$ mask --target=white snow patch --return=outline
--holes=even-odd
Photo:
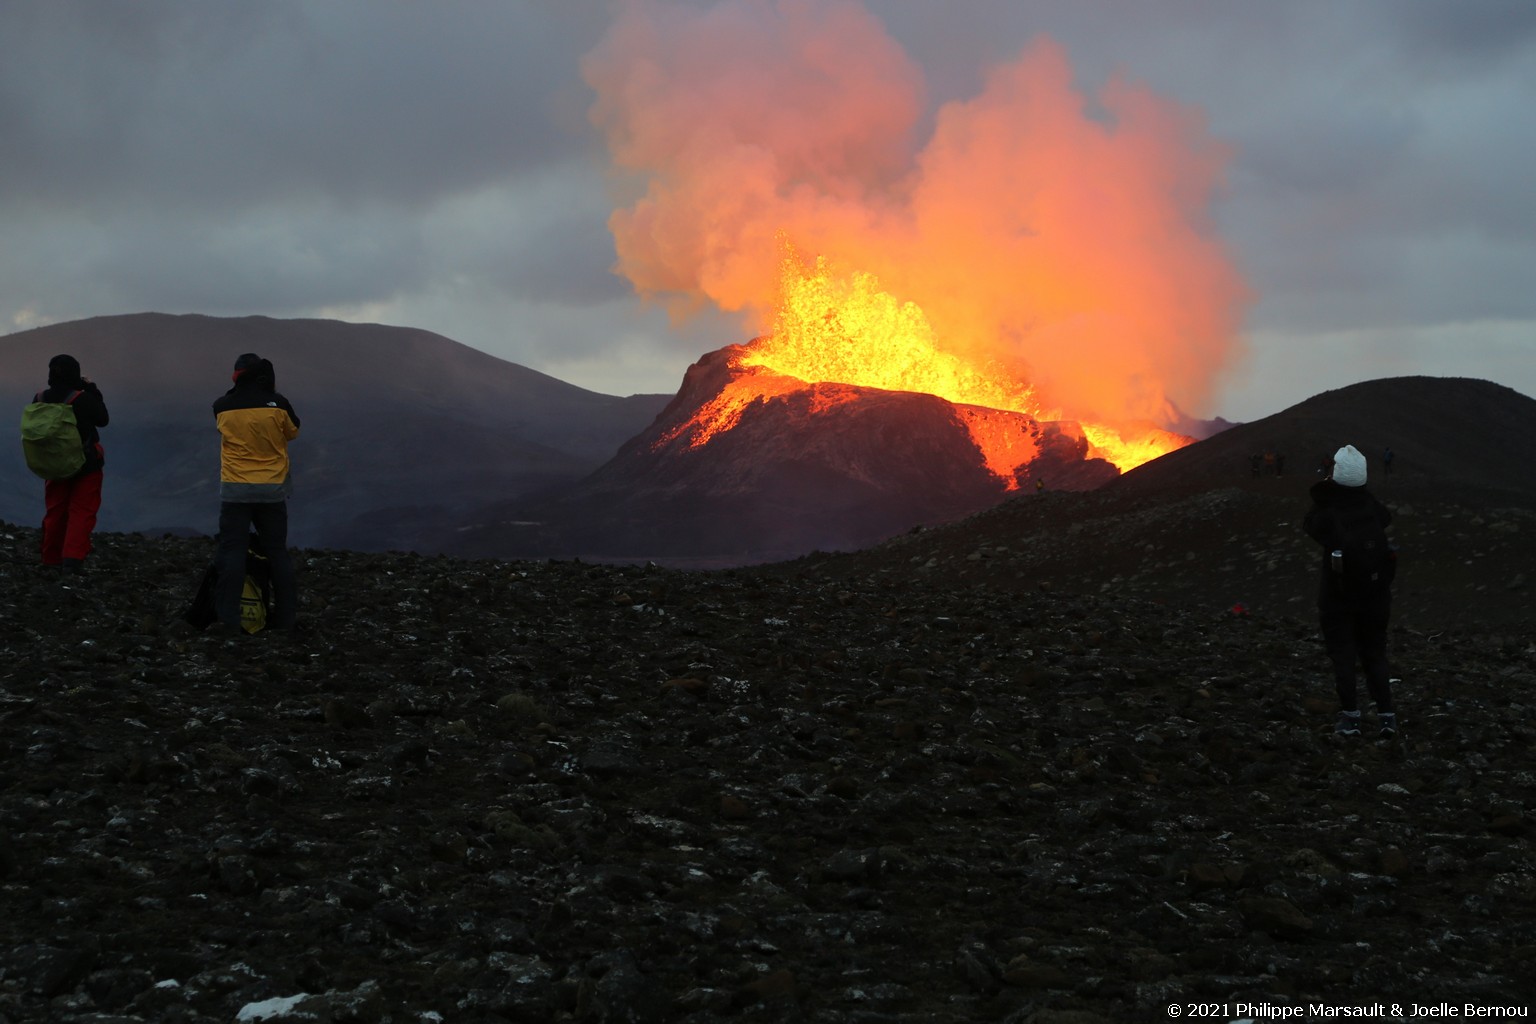
[[[241,1008],[236,1017],[236,1021],[257,1021],[287,1013],[292,1010],[303,1000],[310,998],[309,994],[302,993],[294,996],[274,998],[257,1003],[251,1003]]]

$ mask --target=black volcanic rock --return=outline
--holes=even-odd
[[[481,529],[465,531],[444,549],[460,554],[547,555],[617,559],[700,558],[726,564],[787,558],[816,549],[851,550],[915,527],[951,521],[995,504],[1008,493],[1004,479],[989,469],[967,425],[967,416],[988,419],[1018,435],[1020,475],[1043,474],[1056,489],[1094,488],[1117,473],[1108,463],[1084,458],[1088,446],[1071,424],[1043,423],[1022,414],[958,406],[932,395],[829,383],[809,384],[740,362],[743,346],[730,346],[705,356],[689,369],[679,393],[646,430],[625,444],[614,459],[552,501],[486,510]],[[698,418],[723,405],[731,408],[728,427],[707,438]]]
[[[1393,628],[1400,732],[1394,741],[1335,738],[1327,663],[1311,622],[1279,610],[1234,617],[1217,604],[1235,579],[1274,575],[1240,543],[1219,561],[1186,544],[1249,522],[1229,495],[1116,497],[1103,492],[1019,497],[977,517],[851,555],[720,572],[310,551],[300,556],[303,635],[236,638],[187,632],[176,619],[212,544],[102,534],[87,577],[65,580],[36,566],[36,530],[0,529],[0,1018],[8,1022],[455,1021],[877,1022],[986,1021],[1051,1024],[1161,1020],[1185,1001],[1296,1008],[1391,1002],[1523,1008],[1536,993],[1532,982],[1530,696],[1536,686],[1536,639],[1528,620],[1491,626],[1474,591],[1429,630]],[[1422,560],[1466,558],[1467,508],[1428,501],[1417,512]],[[1188,564],[1189,601],[1157,603],[1125,584],[1151,561]],[[1536,528],[1489,514],[1502,565],[1530,564]],[[1085,551],[1074,575],[1036,576],[1036,547]],[[1199,534],[1168,527],[1196,512]]]
[[[29,330],[0,338],[0,403],[18,410],[45,381],[48,358],[61,351],[75,355],[104,390],[113,420],[102,433],[109,463],[100,525],[109,530],[211,532],[216,528],[218,443],[209,406],[226,389],[235,356],[253,350],[275,362],[278,387],[292,400],[304,423],[293,449],[295,476],[291,536],[298,545],[423,549],[473,508],[575,481],[592,471],[655,417],[667,396],[612,397],[589,392],[424,331],[326,321],[137,314],[96,318]],[[35,522],[41,515],[41,484],[26,470],[17,447],[0,464],[0,519]]]
[[[1317,554],[1300,529],[1309,475],[1023,494],[970,517],[847,554],[720,571],[309,551],[299,553],[302,634],[232,638],[189,632],[178,620],[212,542],[102,534],[85,578],[62,578],[38,567],[36,530],[0,528],[0,1019],[21,1022],[300,1020],[642,1020],[1099,1022],[1164,1019],[1172,1002],[1344,1007],[1392,1000],[1518,1010],[1535,999],[1530,881],[1536,644],[1527,597],[1536,572],[1536,495],[1514,488],[1499,461],[1448,459],[1378,482],[1403,548],[1389,648],[1400,729],[1392,741],[1335,737],[1331,677],[1312,613]],[[1488,423],[1519,426],[1530,399],[1477,387]],[[1435,423],[1452,454],[1496,442],[1459,417]],[[1393,438],[1408,452],[1435,450],[1407,427]]]

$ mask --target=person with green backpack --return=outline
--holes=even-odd
[[[109,423],[109,413],[98,386],[82,375],[78,359],[62,353],[49,361],[48,384],[22,412],[22,446],[29,468],[45,481],[45,513],[42,529],[42,563],[68,573],[79,572],[92,548],[91,537],[101,505],[104,455],[98,431]]]

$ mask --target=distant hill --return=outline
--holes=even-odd
[[[218,441],[209,406],[229,385],[230,369],[237,355],[251,350],[274,361],[279,389],[291,399],[304,424],[294,448],[293,542],[298,546],[422,550],[424,538],[441,538],[473,508],[571,483],[592,471],[653,419],[671,396],[639,395],[622,398],[593,393],[422,330],[317,320],[183,316],[143,313],[57,324],[0,337],[0,403],[18,411],[45,382],[48,359],[61,352],[72,353],[103,390],[113,419],[102,432],[108,464],[100,529],[129,532],[214,532],[217,514]],[[0,459],[0,519],[28,525],[40,521],[42,484],[29,474],[14,443]]]
[[[1254,454],[1273,453],[1283,457],[1286,475],[1315,479],[1318,465],[1346,443],[1367,454],[1372,485],[1384,483],[1383,453],[1390,447],[1395,455],[1391,485],[1399,491],[1468,488],[1479,494],[1536,495],[1536,400],[1507,387],[1479,379],[1413,376],[1374,380],[1324,392],[1266,418],[1239,425],[1136,468],[1111,485],[1117,493],[1138,493],[1204,490],[1252,481],[1250,461]]]
[[[421,330],[323,321],[137,314],[77,321],[0,337],[0,399],[17,411],[43,383],[50,356],[69,351],[103,387],[114,419],[104,433],[109,471],[100,529],[127,532],[212,533],[217,515],[217,441],[209,405],[226,388],[234,356],[251,350],[270,358],[305,427],[295,446],[294,545],[483,556],[658,560],[673,564],[736,565],[793,559],[815,550],[888,549],[882,542],[922,529],[921,548],[1000,549],[1031,535],[1031,575],[1080,576],[1129,558],[1125,579],[1143,579],[1152,592],[1175,590],[1186,566],[1144,566],[1145,556],[1169,546],[1221,556],[1232,544],[1265,531],[1277,547],[1293,543],[1291,524],[1320,460],[1350,442],[1371,458],[1372,487],[1398,507],[1450,500],[1470,506],[1536,508],[1536,400],[1483,380],[1417,377],[1384,379],[1329,391],[1254,423],[1202,425],[1218,432],[1123,475],[1087,454],[1077,426],[952,404],[928,395],[781,379],[780,390],[732,392],[742,373],[732,345],[700,358],[674,395],[598,395]],[[0,461],[0,519],[29,526],[41,518],[41,489],[13,445]],[[1011,438],[1019,470],[1051,481],[1047,495],[1007,491],[975,441],[977,424]],[[695,445],[698,416],[742,396],[729,429]],[[1284,456],[1284,475],[1251,473],[1253,454]],[[1092,519],[1103,525],[1083,543],[1059,540],[1059,531],[1084,532]],[[1216,507],[1231,508],[1233,534],[1222,538]],[[1380,453],[1396,451],[1395,473],[1385,477]],[[1294,594],[1286,581],[1273,594]]]
[[[849,555],[803,559],[775,569],[799,575],[899,578],[914,567],[958,585],[1012,593],[1023,610],[1066,592],[1128,596],[1223,617],[1239,604],[1260,618],[1293,617],[1313,627],[1320,551],[1301,528],[1319,460],[1349,442],[1371,457],[1369,488],[1396,513],[1391,532],[1401,548],[1392,617],[1395,625],[1435,634],[1450,625],[1490,631],[1529,630],[1536,563],[1536,399],[1488,381],[1453,378],[1403,377],[1366,382],[1318,395],[1265,419],[1241,425],[1136,468],[1093,492],[1023,494],[957,522],[902,536]],[[1251,474],[1249,456],[1269,451],[1288,455],[1284,475]],[[1385,474],[1379,454],[1389,444],[1397,454],[1393,474]]]

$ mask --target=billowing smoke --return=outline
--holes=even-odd
[[[874,273],[887,292],[921,307],[941,345],[963,358],[996,363],[1034,387],[1046,410],[1103,422],[1169,421],[1170,403],[1203,414],[1214,379],[1236,352],[1247,290],[1209,220],[1230,152],[1208,136],[1199,113],[1117,79],[1089,98],[1075,88],[1068,56],[1053,40],[1038,38],[1010,63],[991,69],[980,96],[940,107],[928,121],[923,73],[869,12],[853,0],[724,0],[706,8],[652,0],[627,0],[582,70],[597,94],[591,118],[606,135],[619,187],[629,189],[610,221],[622,272],[640,292],[688,308],[702,302],[745,314],[754,333],[771,325],[785,240],[848,271]]]

